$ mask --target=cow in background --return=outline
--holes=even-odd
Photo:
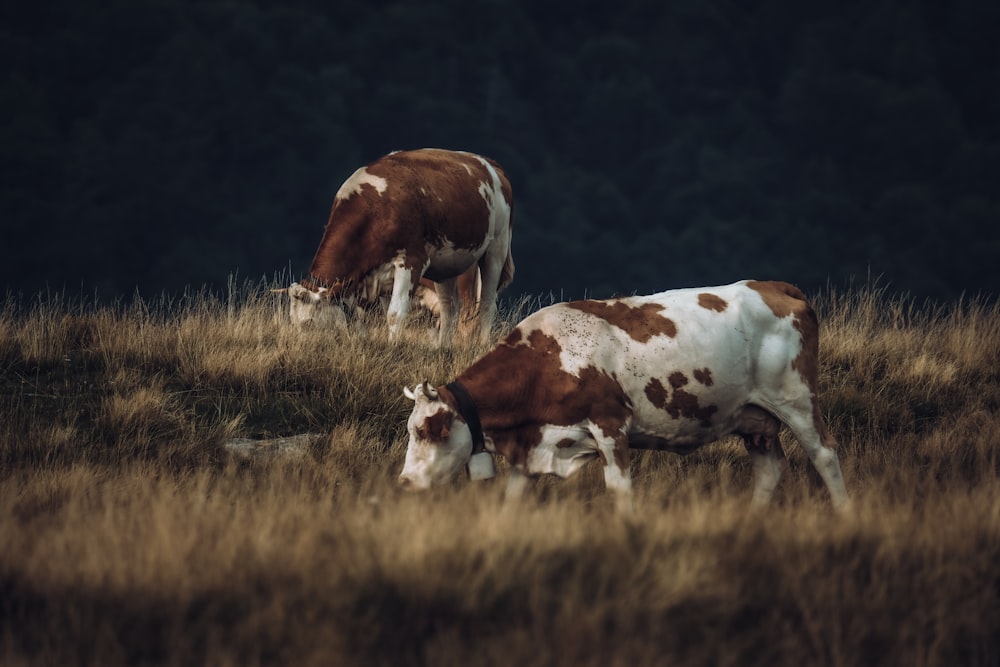
[[[478,266],[479,279],[478,336],[488,341],[497,310],[497,293],[513,280],[514,266],[511,251],[511,215],[513,200],[511,185],[501,167],[491,159],[470,153],[435,149],[392,152],[357,170],[338,190],[324,233],[309,269],[309,277],[289,287],[291,319],[296,323],[338,324],[345,319],[339,303],[364,307],[379,303],[381,296],[390,295],[386,313],[390,338],[397,338],[423,277],[432,281],[440,316],[438,345],[450,344],[459,321],[459,276]]]

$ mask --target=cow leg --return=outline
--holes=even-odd
[[[451,278],[435,284],[435,289],[438,299],[440,314],[438,342],[439,347],[444,347],[451,344],[457,327],[459,304],[457,278]]]
[[[387,320],[390,340],[397,339],[408,315],[411,302],[419,281],[419,271],[405,267],[401,263],[397,263],[394,270],[394,274],[392,294],[387,311]]]
[[[481,342],[488,343],[491,338],[493,324],[496,316],[498,287],[507,253],[507,246],[495,239],[479,262],[481,283],[480,287],[479,316],[480,338]]]
[[[785,456],[779,440],[780,424],[778,419],[759,407],[751,405],[744,408],[737,419],[736,432],[742,436],[753,466],[754,484],[751,503],[753,507],[758,508],[769,504],[784,470]]]
[[[598,453],[604,465],[604,474],[606,489],[614,495],[616,508],[621,515],[630,516],[634,513],[634,505],[629,460],[627,429],[622,429],[618,438],[605,436],[601,428],[596,428],[591,431],[596,442]]]
[[[775,437],[758,434],[744,436],[744,443],[749,453],[753,467],[754,483],[751,505],[756,508],[764,507],[770,503],[785,466],[785,456],[779,440]]]
[[[463,333],[467,333],[477,326],[478,320],[481,286],[481,274],[478,263],[457,278],[457,282],[461,303],[459,321],[459,328]]]
[[[510,474],[508,478],[505,490],[505,500],[512,501],[520,500],[523,496],[529,481],[529,477],[515,468],[511,468]]]
[[[824,481],[831,496],[834,507],[839,511],[846,511],[849,507],[849,498],[843,478],[838,456],[835,450],[836,442],[821,423],[819,430],[814,426],[807,431],[808,435],[801,435],[792,428],[798,440],[806,449],[812,463]]]
[[[499,278],[499,268],[493,273],[483,272],[481,292],[479,304],[479,337],[481,342],[488,343],[491,338],[493,324],[496,318],[497,282]]]
[[[813,407],[811,396],[802,400],[787,404],[787,407],[773,410],[774,414],[789,427],[824,482],[830,494],[834,507],[839,511],[846,511],[850,504],[838,458],[834,449],[836,442],[826,430],[818,413]]]

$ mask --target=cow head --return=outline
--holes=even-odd
[[[470,429],[450,405],[441,399],[437,391],[425,381],[412,390],[404,387],[404,395],[415,403],[407,424],[409,439],[403,469],[398,480],[405,489],[422,490],[449,482],[469,462],[472,451],[472,439]]]
[[[289,312],[292,323],[300,327],[309,324],[325,328],[346,328],[346,318],[341,307],[330,298],[327,288],[321,287],[314,291],[296,282],[291,285],[287,290],[290,300],[290,308]]]

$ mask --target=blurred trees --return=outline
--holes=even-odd
[[[0,251],[4,287],[31,292],[49,285],[112,294],[224,283],[231,272],[251,278],[307,268],[337,187],[356,167],[390,150],[434,146],[472,150],[493,156],[507,168],[515,188],[515,292],[605,296],[754,277],[790,279],[807,288],[880,274],[891,287],[942,298],[978,291],[1000,292],[1000,273],[994,267],[1000,248],[1000,59],[994,43],[1000,9],[985,0],[933,2],[795,3],[788,0],[579,3],[571,16],[528,0],[383,1],[351,6],[311,1],[106,0],[98,5],[55,1],[0,9],[0,50],[7,66],[0,77],[0,212],[3,228]]]

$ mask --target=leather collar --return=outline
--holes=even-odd
[[[485,439],[477,407],[466,389],[457,379],[444,387],[451,392],[455,398],[459,414],[466,422],[471,432],[473,445],[472,455],[487,451],[485,445]]]

